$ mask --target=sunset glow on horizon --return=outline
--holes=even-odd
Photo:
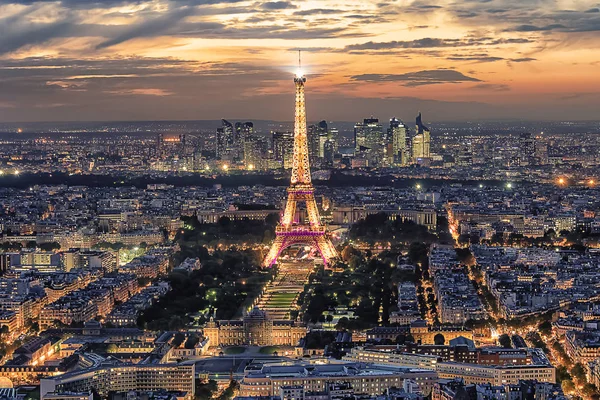
[[[130,0],[66,0],[60,1],[10,0],[0,6],[0,121],[72,120],[74,115],[81,120],[214,119],[223,117],[288,120],[298,50],[302,50],[302,68],[307,78],[308,113],[311,117],[346,120],[379,112],[385,116],[405,113],[411,117],[420,109],[440,120],[516,118],[582,120],[597,119],[600,106],[600,6],[597,1],[520,1],[498,0],[425,2],[421,0],[391,1],[342,1]]]

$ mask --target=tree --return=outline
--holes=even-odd
[[[572,380],[564,380],[563,382],[562,380],[561,386],[564,393],[564,394],[568,394],[566,395],[573,393],[575,390],[575,386]]]
[[[59,250],[61,247],[59,243],[57,242],[51,242],[47,243],[44,243],[39,245],[39,248],[43,251],[50,251]]]
[[[568,371],[568,370],[564,365],[560,365],[556,367],[556,379],[558,383],[560,383],[564,381],[571,381],[572,376],[571,375]]]
[[[343,317],[339,319],[335,327],[338,330],[344,330],[348,328],[349,324],[349,320],[347,317]]]
[[[586,372],[584,366],[580,363],[576,363],[571,370],[571,373],[577,380],[584,381],[586,380]]]
[[[233,380],[231,380],[230,384],[222,393],[218,398],[218,400],[231,400],[234,396],[235,392],[239,385],[237,381]]]
[[[445,338],[443,334],[439,333],[434,336],[434,344],[437,345],[444,345],[445,343]]]
[[[596,386],[590,383],[586,383],[583,387],[581,391],[581,392],[584,396],[591,397],[597,394],[598,390],[597,390]]]
[[[113,343],[112,343],[108,345],[106,350],[108,354],[109,353],[116,353],[116,352],[118,349],[117,345]]]
[[[218,386],[216,380],[210,380],[207,382],[203,382],[199,379],[196,379],[195,386],[196,386],[195,395],[195,400],[208,400],[213,398],[214,393],[218,390]]]
[[[498,341],[501,346],[505,348],[511,348],[512,346],[511,340],[509,336],[507,334],[503,334],[499,336]]]
[[[540,333],[547,336],[551,335],[552,331],[552,325],[550,321],[546,320],[538,325],[538,329]]]

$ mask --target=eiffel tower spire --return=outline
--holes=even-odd
[[[295,88],[295,115],[293,160],[291,180],[290,185],[287,190],[288,196],[285,210],[281,221],[276,230],[276,238],[263,263],[267,267],[275,264],[280,254],[285,248],[297,244],[302,244],[311,246],[318,251],[326,265],[333,259],[337,257],[337,253],[326,232],[326,227],[321,224],[320,218],[314,195],[314,188],[311,180],[307,136],[305,101],[305,87],[306,79],[301,70],[301,61],[299,52],[299,70],[294,78]],[[308,225],[301,221],[294,221],[298,202],[305,202],[308,216]]]

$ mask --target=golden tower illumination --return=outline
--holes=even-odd
[[[327,234],[326,227],[321,222],[314,195],[314,188],[311,181],[307,135],[304,86],[306,79],[299,69],[294,79],[296,91],[295,108],[294,144],[291,183],[287,190],[288,196],[284,213],[279,225],[276,229],[276,237],[263,263],[264,266],[271,266],[275,264],[281,252],[287,247],[298,244],[302,244],[310,246],[317,250],[326,265],[337,257],[337,253]],[[308,217],[308,224],[294,221],[298,202],[305,202]]]

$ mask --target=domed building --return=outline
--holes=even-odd
[[[294,321],[288,320],[275,320],[271,319],[267,312],[256,307],[245,315],[242,320],[224,320],[216,321],[212,320],[206,324],[204,331],[204,335],[209,338],[209,347],[240,345],[261,346],[295,346],[306,335],[307,331],[305,326],[297,325]]]

